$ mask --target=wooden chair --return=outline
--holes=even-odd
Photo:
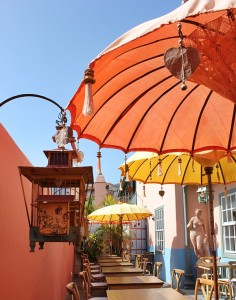
[[[71,282],[66,285],[66,289],[70,296],[70,299],[73,300],[80,300],[80,296],[78,288],[76,283],[75,282]]]
[[[84,253],[81,253],[81,258],[83,263],[86,262],[88,262],[89,263],[91,267],[95,267],[99,268],[100,267],[97,263],[93,262],[90,262],[88,255]]]
[[[181,280],[182,278],[185,273],[185,271],[181,269],[173,269],[172,272],[171,284],[171,288],[172,288],[179,292],[180,290]]]
[[[143,271],[143,275],[145,275],[150,274],[148,270],[147,269],[147,264],[148,258],[144,257],[141,259],[140,266],[140,267]]]
[[[219,285],[220,289],[220,293],[225,293],[231,300],[233,296],[234,298],[235,296],[236,277],[236,261],[228,261],[228,277],[222,278],[219,280],[221,284]]]
[[[229,272],[229,278],[231,283],[232,289],[232,293],[233,297],[236,297],[235,291],[236,283],[236,261],[228,261],[229,267],[228,274]]]
[[[85,299],[87,300],[91,299],[92,300],[107,300],[107,297],[92,297],[91,285],[90,284],[88,279],[88,275],[86,271],[83,271],[79,273],[80,276],[82,280],[82,284],[85,296]],[[98,289],[102,289],[106,290],[106,288],[99,288],[101,287],[97,288]],[[96,288],[97,287],[94,287],[94,291]]]
[[[195,286],[194,300],[197,300],[198,298],[198,294],[199,288],[201,289],[203,296],[205,300],[211,300],[213,295],[214,289],[214,281],[212,279],[198,278],[197,278]]]
[[[129,253],[125,251],[123,252],[123,256],[122,256],[124,261],[126,261],[131,262],[132,260],[132,253]]]
[[[210,263],[212,263],[213,259],[212,260],[212,256],[204,256],[206,257],[202,257],[199,259],[203,262]],[[213,279],[213,275],[212,272],[208,271],[207,272],[202,274],[202,278],[209,279]],[[220,262],[221,257],[216,257],[217,264],[219,262]],[[218,274],[219,276],[221,275],[219,274]]]
[[[90,263],[90,262],[87,258],[83,258],[82,262],[83,264],[88,263],[90,267],[91,271],[91,273],[97,274],[95,273],[100,273],[100,265],[92,263]]]
[[[147,266],[146,267],[149,275],[151,275],[153,273],[153,269],[154,253],[152,252],[146,252],[142,255],[144,255],[144,257],[148,258],[147,262]]]
[[[200,286],[204,299],[209,300],[211,300],[213,296],[214,288],[214,280],[210,279],[201,278],[197,278],[195,286],[195,289],[194,300],[197,300],[198,292]],[[231,286],[229,283],[225,282],[220,279],[221,280],[218,280],[218,290],[219,296],[223,287],[225,292],[226,290],[226,294],[228,298],[228,299],[232,300],[232,297]]]
[[[89,276],[91,281],[96,282],[101,281],[105,281],[105,275],[102,273],[97,273],[95,274],[91,272],[91,269],[89,263],[86,263],[82,266],[84,266],[84,270],[87,271],[88,275]]]
[[[160,278],[160,275],[162,267],[162,262],[155,262],[153,268],[153,276],[157,276],[155,277]]]
[[[136,255],[135,264],[135,268],[140,268],[142,255],[140,254],[141,255]]]

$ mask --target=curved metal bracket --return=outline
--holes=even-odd
[[[1,107],[7,103],[11,101],[19,98],[28,97],[33,97],[40,98],[42,99],[50,102],[57,106],[61,111],[58,117],[59,119],[60,120],[55,122],[59,125],[65,125],[65,124],[67,121],[66,114],[64,108],[63,108],[55,101],[47,97],[37,94],[18,94],[20,95],[16,95],[9,98],[0,103],[0,107]]]

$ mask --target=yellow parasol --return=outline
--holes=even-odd
[[[135,205],[136,204],[121,203],[120,201],[120,203],[104,207],[94,211],[94,212],[87,216],[87,219],[96,222],[106,223],[120,222],[121,228],[121,239],[122,243],[121,248],[121,254],[123,251],[123,236],[122,223],[124,222],[128,222],[145,219],[153,215],[147,208]]]
[[[160,156],[152,152],[137,152],[129,158],[126,162],[119,167],[122,176],[126,176],[127,168],[128,166],[128,175],[130,180],[139,181],[146,183],[171,184],[194,185],[208,185],[208,179],[205,172],[205,168],[198,162],[199,158],[197,155],[191,156],[187,154],[173,153]],[[234,155],[221,158],[213,165],[213,172],[211,175],[212,184],[223,184],[225,185],[236,181],[236,155]]]

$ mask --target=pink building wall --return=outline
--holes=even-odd
[[[38,243],[34,253],[29,252],[29,228],[20,181],[18,166],[27,166],[31,165],[29,161],[17,146],[0,123],[0,164],[1,168],[0,177],[0,201],[1,205],[0,214],[1,241],[0,254],[1,258],[0,267],[0,281],[1,285],[0,294],[0,299],[5,300],[11,299],[22,300],[30,300],[34,299],[41,300],[65,300],[66,296],[65,284],[72,280],[74,260],[74,248],[72,244],[64,243],[45,243],[44,250],[38,250]],[[26,179],[25,181],[27,204],[29,208],[31,185]]]
[[[209,203],[199,203],[196,191],[197,191],[198,186],[187,186],[184,188],[185,194],[185,200],[182,186],[169,184],[163,185],[163,188],[166,194],[162,197],[158,194],[162,186],[155,184],[145,184],[146,197],[143,196],[143,184],[138,182],[136,186],[137,192],[137,203],[146,207],[154,214],[156,209],[163,206],[164,210],[164,232],[165,248],[163,253],[159,253],[155,252],[155,224],[151,217],[148,220],[148,240],[147,242],[149,247],[148,251],[153,251],[155,254],[155,260],[162,261],[163,265],[162,278],[169,282],[171,279],[171,272],[173,268],[181,268],[194,275],[196,271],[195,265],[197,260],[194,254],[192,245],[189,238],[189,230],[187,230],[186,225],[191,217],[195,215],[195,209],[198,208],[202,209],[207,233],[210,240]],[[222,236],[221,227],[219,197],[224,191],[224,185],[213,185],[214,195],[214,217],[216,233],[217,249],[217,255],[221,256],[223,247],[221,238]],[[227,190],[235,188],[235,184],[227,185]]]

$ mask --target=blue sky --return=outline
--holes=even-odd
[[[39,94],[52,99],[65,108],[73,96],[83,78],[84,71],[92,60],[115,39],[133,27],[148,20],[164,15],[181,5],[181,0],[162,1],[158,0],[93,0],[89,1],[75,0],[20,0],[0,0],[0,102],[15,95],[28,93]],[[25,154],[34,166],[46,166],[47,162],[42,150],[49,150],[58,147],[51,138],[55,133],[55,122],[58,118],[59,109],[49,102],[36,98],[22,98],[9,102],[0,108],[0,121],[19,147]],[[119,183],[120,173],[118,168],[124,161],[124,153],[118,150],[106,149],[101,149],[102,157],[102,171],[106,181],[113,183]],[[97,175],[96,165],[98,145],[82,138],[79,143],[79,149],[84,152],[85,156],[82,166],[93,166],[95,179]],[[68,124],[70,120],[69,112],[67,112]]]

